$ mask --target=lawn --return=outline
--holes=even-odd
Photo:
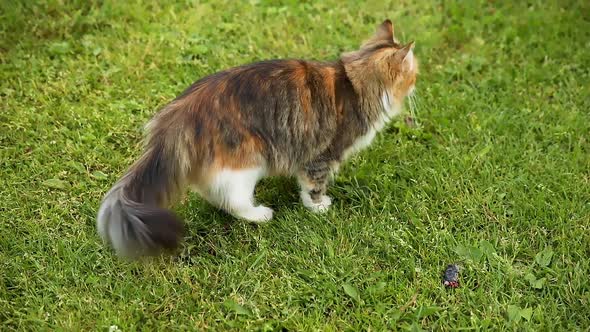
[[[0,15],[0,330],[289,330],[441,330],[468,329],[572,331],[590,329],[590,1],[410,1],[363,3],[359,1],[251,1],[120,2],[1,1]],[[142,127],[154,113],[199,77],[236,65],[269,58],[336,59],[341,52],[354,49],[385,18],[391,18],[400,41],[416,40],[416,55],[422,62],[417,88],[417,127],[394,121],[368,148],[346,164],[329,191],[335,202],[329,213],[317,215],[305,210],[298,201],[296,181],[283,178],[264,180],[257,190],[257,200],[276,209],[275,220],[261,227],[236,220],[191,195],[175,208],[189,228],[180,254],[133,262],[121,260],[102,244],[95,229],[95,216],[102,196],[140,153]],[[440,281],[447,263],[461,264],[460,288],[447,290]]]

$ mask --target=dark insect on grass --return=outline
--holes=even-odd
[[[459,266],[455,264],[449,264],[446,269],[443,276],[443,285],[450,288],[455,288],[459,287]]]

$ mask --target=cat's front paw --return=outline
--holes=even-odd
[[[262,206],[253,207],[245,211],[241,211],[237,216],[248,221],[255,223],[264,223],[271,220],[273,216],[273,210],[270,208],[260,205]]]
[[[301,192],[301,198],[304,206],[313,212],[319,213],[326,212],[329,208],[332,203],[331,198],[326,195],[322,195],[319,200],[315,201],[311,198],[308,192]]]

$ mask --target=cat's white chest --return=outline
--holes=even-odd
[[[362,136],[356,139],[354,143],[348,148],[344,151],[344,159],[346,159],[353,154],[369,146],[372,141],[376,135],[377,131],[373,128],[371,128],[367,133]]]
[[[354,143],[349,148],[344,151],[344,159],[348,158],[351,155],[369,146],[375,137],[378,131],[379,131],[395,116],[399,115],[400,111],[400,107],[394,103],[394,101],[386,92],[382,96],[381,101],[385,111],[381,115],[377,121],[373,123],[368,132],[356,139]]]

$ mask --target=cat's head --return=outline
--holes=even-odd
[[[403,45],[395,38],[393,24],[388,18],[378,26],[373,36],[362,44],[359,50],[343,54],[342,59],[346,68],[347,74],[357,89],[374,89],[376,85],[380,87],[399,100],[413,92],[419,67],[417,59],[413,51],[415,43],[413,42]]]

